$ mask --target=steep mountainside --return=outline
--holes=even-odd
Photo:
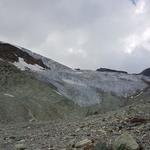
[[[0,62],[1,68],[0,77],[1,75],[0,86],[1,90],[0,99],[1,103],[0,116],[4,121],[19,120],[23,121],[35,119],[40,120],[46,120],[54,118],[62,118],[71,114],[75,113],[80,114],[77,112],[82,112],[84,116],[90,115],[92,114],[105,112],[119,108],[125,106],[135,97],[139,95],[144,91],[149,88],[150,78],[146,76],[141,74],[137,75],[132,74],[128,74],[125,72],[110,71],[106,70],[101,71],[81,70],[74,70],[45,57],[34,53],[26,49],[6,43],[0,42]],[[21,114],[18,119],[16,114]],[[14,113],[9,114],[10,111]]]
[[[108,112],[104,114],[98,114],[86,117],[87,118],[80,118],[72,120],[71,119],[63,120],[51,120],[47,122],[36,122],[15,124],[1,125],[0,123],[0,150],[15,150],[19,147],[23,149],[32,150],[46,150],[50,149],[57,150],[150,150],[150,90],[146,90],[145,92],[135,98],[130,105],[127,106],[114,111]],[[126,144],[130,146],[126,148],[120,146],[119,144]],[[113,149],[114,142],[116,146],[116,140],[118,140],[117,148]]]
[[[145,69],[145,70],[141,72],[141,74],[146,76],[150,76],[150,68],[149,68]]]
[[[66,98],[60,94],[54,86],[50,84],[43,83],[34,78],[30,73],[23,72],[18,69],[14,66],[10,64],[9,64],[5,61],[0,60],[0,123],[17,122],[33,121],[40,120],[48,120],[53,119],[66,118],[70,116],[67,114],[75,115],[75,109],[79,111],[77,106],[71,101]]]
[[[105,68],[101,68],[96,71],[75,69],[77,70],[72,69],[52,60],[34,53],[26,49],[6,43],[0,41],[0,150],[19,150],[23,149],[32,150],[46,150],[50,149],[57,150],[112,150],[137,150],[141,149],[146,150],[150,150],[150,84],[149,69],[144,70],[141,74],[129,74],[123,71],[118,71]]]

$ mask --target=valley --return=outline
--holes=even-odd
[[[21,47],[16,46],[8,43],[0,42],[0,149],[5,150],[21,150],[25,149],[32,150],[101,150],[109,150],[116,149],[123,144],[128,145],[128,148],[135,150],[141,149],[146,150],[150,150],[150,83],[149,68],[140,73],[134,74],[129,74],[124,71],[120,71],[104,68],[99,69],[94,71],[92,70],[73,69]],[[121,144],[115,139],[120,138],[124,138]]]

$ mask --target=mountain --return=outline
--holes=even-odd
[[[42,120],[47,120],[51,119],[68,117],[73,115],[76,116],[86,116],[91,114],[102,113],[122,107],[127,105],[130,100],[139,95],[144,91],[148,89],[149,87],[150,78],[142,74],[129,74],[125,72],[119,71],[106,70],[101,71],[81,70],[75,70],[52,60],[32,52],[24,48],[13,45],[8,43],[0,42],[0,64],[1,68],[0,75],[1,78],[0,83],[1,92],[0,97],[1,106],[0,113],[0,120],[6,122],[13,121]]]
[[[149,132],[150,122],[150,84],[149,69],[147,69],[138,74],[129,74],[123,71],[115,70],[104,68],[97,69],[97,71],[76,69],[70,68],[48,58],[44,57],[24,48],[13,45],[8,43],[0,42],[0,136],[0,150],[25,149],[40,149],[45,150],[49,149],[68,150],[80,149],[85,150],[114,149],[132,149],[130,150],[141,149],[149,150],[150,148],[149,142],[150,136]]]
[[[141,72],[141,74],[146,76],[150,76],[150,68],[149,68],[145,69],[145,70]]]
[[[58,92],[55,86],[48,82],[42,82],[35,77],[34,73],[39,70],[47,68],[41,60],[33,57],[26,52],[21,50],[13,45],[8,44],[0,43],[0,117],[1,123],[16,122],[34,121],[39,120],[45,120],[66,118],[68,117],[67,113],[74,115],[74,110],[78,111],[78,106]],[[18,60],[23,60],[21,61]]]

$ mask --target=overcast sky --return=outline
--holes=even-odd
[[[150,0],[0,0],[0,41],[10,42],[30,49],[35,52],[39,53],[50,58],[66,65],[74,68],[95,69],[101,67],[106,67],[108,68],[125,70],[131,72],[139,72],[145,68],[150,67]]]

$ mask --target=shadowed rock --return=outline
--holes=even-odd
[[[106,68],[100,68],[95,71],[104,72],[112,72],[123,73],[127,74],[127,72],[123,71],[110,69]]]
[[[19,60],[19,58],[23,58],[26,63],[28,64],[32,64],[32,65],[36,64],[44,68],[48,69],[48,68],[43,62],[41,59],[37,59],[33,57],[26,52],[22,50],[19,49],[19,48],[9,44],[5,43],[0,43],[0,58],[4,60],[9,61],[13,63],[14,62],[18,62]]]
[[[145,70],[141,72],[141,74],[146,76],[150,76],[150,68],[149,68],[145,69]]]

